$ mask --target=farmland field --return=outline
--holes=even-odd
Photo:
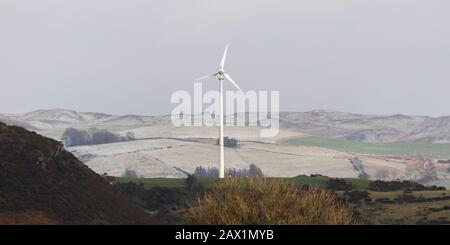
[[[450,158],[450,143],[422,143],[406,142],[384,143],[373,143],[359,142],[347,140],[313,136],[306,136],[304,137],[293,137],[282,139],[278,143],[286,145],[322,147],[340,151],[360,153],[365,153],[379,155],[421,155],[436,158],[443,158],[445,159]]]

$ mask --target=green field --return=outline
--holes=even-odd
[[[131,182],[138,183],[142,183],[146,189],[154,187],[164,187],[177,188],[181,188],[185,186],[185,179],[183,178],[133,178],[115,177],[113,182],[118,183],[126,183]],[[218,180],[212,178],[198,178],[198,182],[203,185],[207,186],[213,183]]]
[[[446,159],[450,158],[450,143],[419,143],[409,142],[387,143],[373,143],[359,142],[347,140],[313,136],[307,136],[305,137],[297,137],[282,139],[278,143],[287,145],[320,147],[332,149],[340,151],[359,153],[365,153],[379,155],[420,155],[429,157]]]
[[[181,188],[185,186],[184,181],[186,179],[176,178],[133,178],[115,177],[114,182],[117,183],[126,183],[131,182],[138,183],[142,183],[146,189],[158,186],[159,187]],[[302,175],[291,178],[282,178],[291,181],[299,185],[308,185],[317,187],[322,188],[326,188],[326,183],[330,178],[325,176],[321,176],[311,177]],[[346,181],[354,185],[359,189],[366,190],[370,182],[371,181],[361,179],[351,178],[345,178]],[[208,186],[220,180],[211,178],[200,177],[197,178],[199,183],[205,186]]]

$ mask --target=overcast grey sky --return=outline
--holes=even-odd
[[[243,90],[279,90],[281,110],[298,111],[325,109],[371,114],[403,113],[438,116],[450,114],[450,1],[380,0],[329,0],[291,1],[235,0],[231,1],[143,0],[0,0],[0,113],[23,112],[45,108],[62,108],[118,114],[168,114],[174,106],[170,102],[171,93],[179,89],[192,91],[194,78],[216,70],[225,44],[230,44],[226,68]],[[214,89],[218,86],[212,79],[204,89]]]

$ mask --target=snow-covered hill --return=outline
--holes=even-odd
[[[416,116],[410,116],[398,114],[392,115],[369,115],[323,110],[315,110],[306,112],[281,112],[279,116],[281,129],[305,134],[347,139],[356,141],[371,142],[419,141],[424,142],[450,142],[450,116],[440,117]],[[42,130],[63,129],[69,127],[88,127],[92,126],[113,127],[120,131],[120,128],[129,129],[152,126],[171,127],[175,130],[170,121],[170,116],[115,115],[89,112],[78,112],[71,110],[57,109],[40,110],[22,114],[6,115],[0,116],[0,120],[10,124],[26,126],[28,128]],[[238,119],[248,120],[249,114],[239,113],[234,116]]]

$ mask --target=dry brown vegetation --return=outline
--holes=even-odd
[[[286,181],[278,179],[262,178],[227,178],[216,184],[206,193],[194,203],[192,207],[187,210],[186,217],[189,223],[196,224],[225,224],[229,225],[240,224],[248,225],[253,224],[356,224],[351,209],[339,202],[331,192],[314,188],[301,188],[296,185]]]
[[[0,122],[0,224],[27,224],[46,223],[69,224],[149,224],[154,223],[153,219],[134,203],[123,193],[114,188],[102,177],[91,170],[63,148],[61,143],[16,126],[6,126]]]
[[[28,211],[20,212],[0,213],[0,224],[3,225],[43,225],[58,224],[58,222],[54,219],[44,212],[35,210],[26,210]]]

